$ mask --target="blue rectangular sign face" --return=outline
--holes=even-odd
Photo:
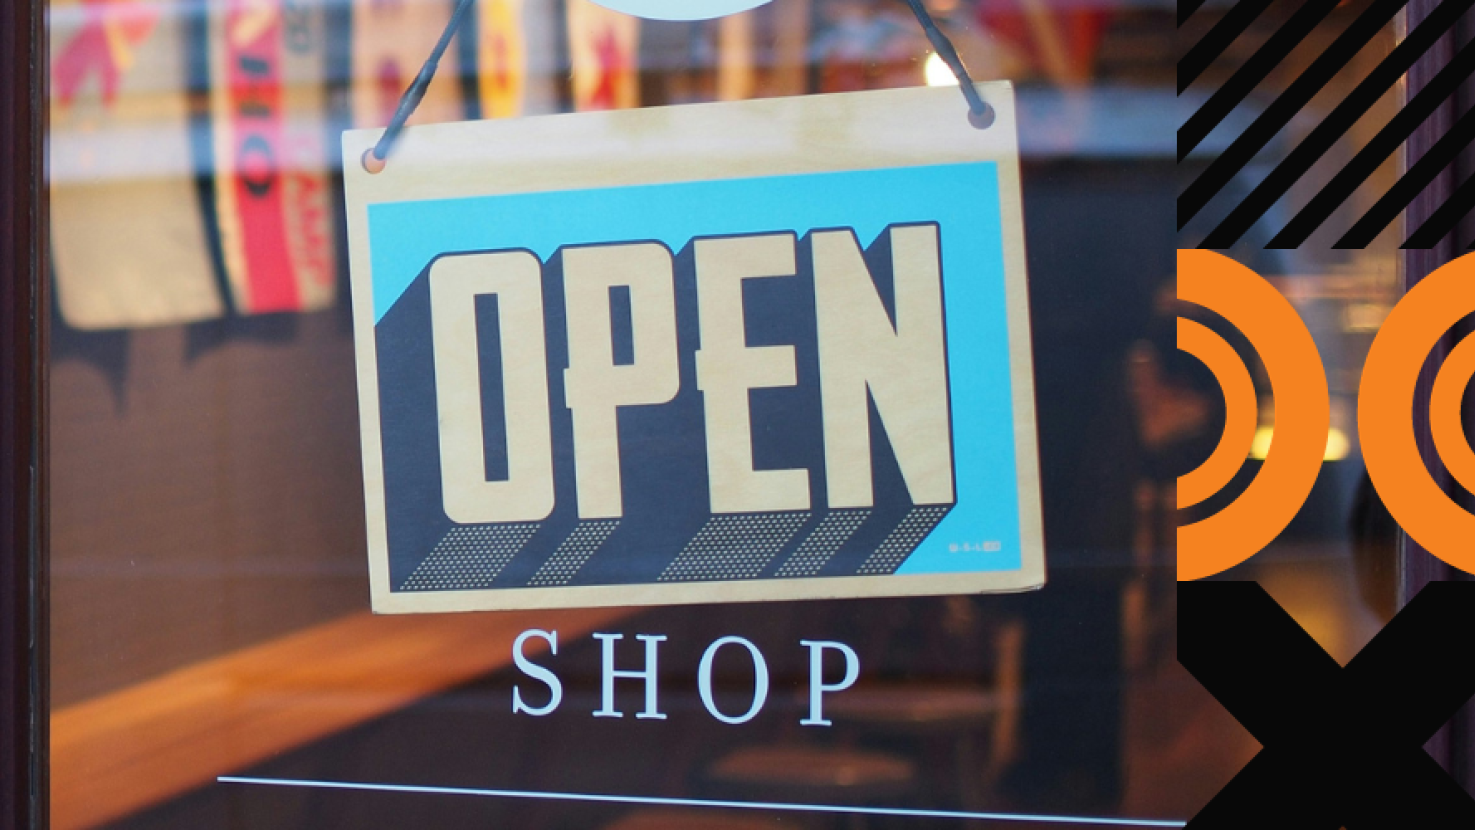
[[[464,146],[434,129],[486,130],[489,143],[503,122],[429,128],[408,134],[406,171],[349,172],[350,224],[375,609],[394,612],[1022,590],[1043,582],[1017,171],[1008,87],[981,86],[1005,117],[988,130],[928,129],[925,117],[963,120],[961,103],[926,90],[824,97],[822,106],[800,99],[524,121],[561,121],[517,137],[538,147],[541,129],[628,148],[630,137],[696,149],[634,152],[630,171],[577,163],[511,190],[451,177],[447,185],[395,184],[432,163],[436,145]],[[703,138],[732,140],[721,109],[746,108],[736,120],[804,131],[809,118],[831,123],[842,104],[854,119],[912,117],[923,140],[870,165],[863,135],[829,140],[835,161],[748,158],[724,172],[721,150],[709,151],[712,178],[688,179]],[[347,134],[344,157],[354,158],[374,135]],[[929,152],[925,145],[960,138],[976,146]]]

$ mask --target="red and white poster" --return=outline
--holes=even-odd
[[[327,41],[323,9],[275,0],[224,0],[211,8],[209,22],[210,99],[215,171],[215,203],[224,266],[236,310],[244,314],[317,309],[333,303],[336,274],[327,135],[326,50]]]
[[[52,241],[58,304],[63,320],[74,328],[96,330],[173,324],[219,317],[226,309],[214,276],[191,150],[182,7],[175,3],[144,0],[56,0],[48,12],[51,65],[50,148]]]
[[[639,105],[638,65],[640,22],[638,18],[608,9],[589,0],[568,0],[567,12],[574,109],[581,111],[631,108]]]

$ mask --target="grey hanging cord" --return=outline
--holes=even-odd
[[[922,0],[904,0],[916,17],[936,52],[947,65],[959,82],[961,90],[969,106],[969,120],[976,127],[983,129],[991,125],[996,117],[994,111],[978,92],[959,55],[948,37],[937,25]]]
[[[454,11],[432,52],[413,81],[403,94],[391,119],[377,143],[362,157],[362,164],[369,173],[378,173],[383,169],[389,153],[408,119],[418,106],[436,71],[440,60],[471,5],[472,0],[458,0]],[[945,33],[940,30],[922,0],[904,0],[917,18],[933,47],[959,81],[960,87],[969,107],[969,120],[976,128],[986,128],[994,122],[995,114],[991,106],[981,97],[955,48]]]
[[[365,169],[372,173],[376,173],[383,169],[387,157],[405,124],[421,101],[438,68],[438,64],[455,32],[459,29],[473,0],[458,0],[456,7],[437,43],[416,77],[403,94],[385,131],[376,144],[362,159]]]

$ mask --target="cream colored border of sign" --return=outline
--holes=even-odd
[[[985,83],[976,87],[996,111],[996,123],[981,131],[968,123],[966,105],[956,88],[906,89],[420,126],[404,130],[384,171],[369,175],[358,161],[382,134],[378,129],[345,132],[343,143],[372,602],[376,613],[395,613],[708,603],[769,600],[932,595],[1030,590],[1042,586],[1045,580],[1031,350],[1014,95],[1008,83]],[[998,164],[1011,356],[1022,568],[1006,572],[903,575],[395,593],[390,590],[367,207],[372,204],[504,194],[970,162],[992,161]]]

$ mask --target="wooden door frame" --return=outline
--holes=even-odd
[[[46,576],[45,473],[46,379],[44,354],[49,310],[44,157],[46,82],[46,49],[43,0],[0,0],[6,25],[0,27],[0,830],[46,827]]]

